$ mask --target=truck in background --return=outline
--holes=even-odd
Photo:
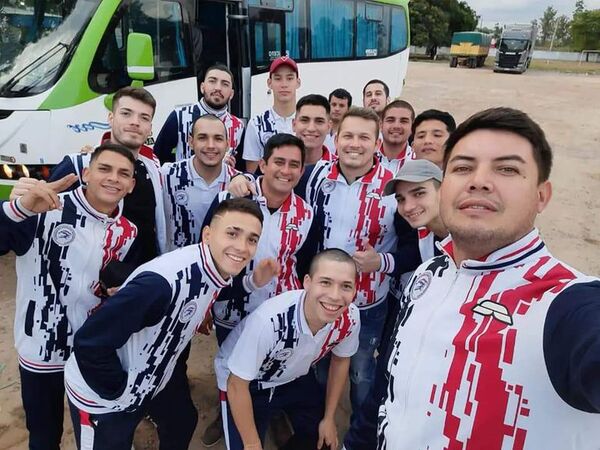
[[[470,68],[482,67],[488,55],[492,37],[490,35],[479,32],[470,31],[468,32],[456,32],[453,34],[450,52],[450,67],[457,67],[457,65],[465,65]]]
[[[494,68],[494,72],[505,72],[522,73],[526,71],[530,64],[532,57],[537,34],[537,27],[532,24],[513,24],[511,25],[505,25],[504,29],[497,45],[497,49]]]

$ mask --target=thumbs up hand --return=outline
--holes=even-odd
[[[366,241],[363,246],[363,250],[359,250],[354,253],[353,258],[357,266],[358,272],[364,272],[369,273],[378,271],[381,267],[381,259],[379,253],[372,247],[368,241]]]

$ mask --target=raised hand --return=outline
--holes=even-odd
[[[359,271],[367,273],[374,272],[379,270],[381,266],[381,260],[379,254],[367,241],[364,246],[364,250],[360,250],[354,253],[353,258],[356,264]]]
[[[20,198],[20,203],[23,208],[35,213],[41,213],[57,209],[62,209],[62,205],[58,196],[59,193],[65,190],[78,180],[77,174],[70,174],[58,180],[48,183],[43,181],[39,181],[31,186]]]
[[[271,258],[267,258],[260,261],[255,268],[253,272],[252,279],[253,283],[256,287],[260,288],[264,286],[273,278],[279,275],[281,270],[281,266],[275,259]]]
[[[237,176],[232,179],[228,187],[228,191],[235,197],[245,197],[251,194],[253,195],[257,195],[256,189],[253,183],[244,176],[240,175],[242,176]]]

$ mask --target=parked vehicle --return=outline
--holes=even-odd
[[[459,64],[474,68],[483,66],[488,54],[492,38],[492,36],[485,33],[468,31],[470,32],[456,32],[453,34],[450,52],[450,67],[457,67]]]
[[[514,24],[505,26],[497,47],[494,72],[505,72],[522,73],[526,71],[530,64],[532,57],[537,34],[537,26],[530,24]]]

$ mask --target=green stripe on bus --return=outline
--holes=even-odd
[[[0,200],[8,200],[11,191],[13,187],[13,185],[9,185],[3,184],[0,183]]]
[[[98,97],[103,94],[96,93],[89,87],[88,78],[89,70],[101,40],[121,0],[103,0],[91,20],[66,70],[49,95],[40,106],[39,109],[59,109],[72,107]]]

